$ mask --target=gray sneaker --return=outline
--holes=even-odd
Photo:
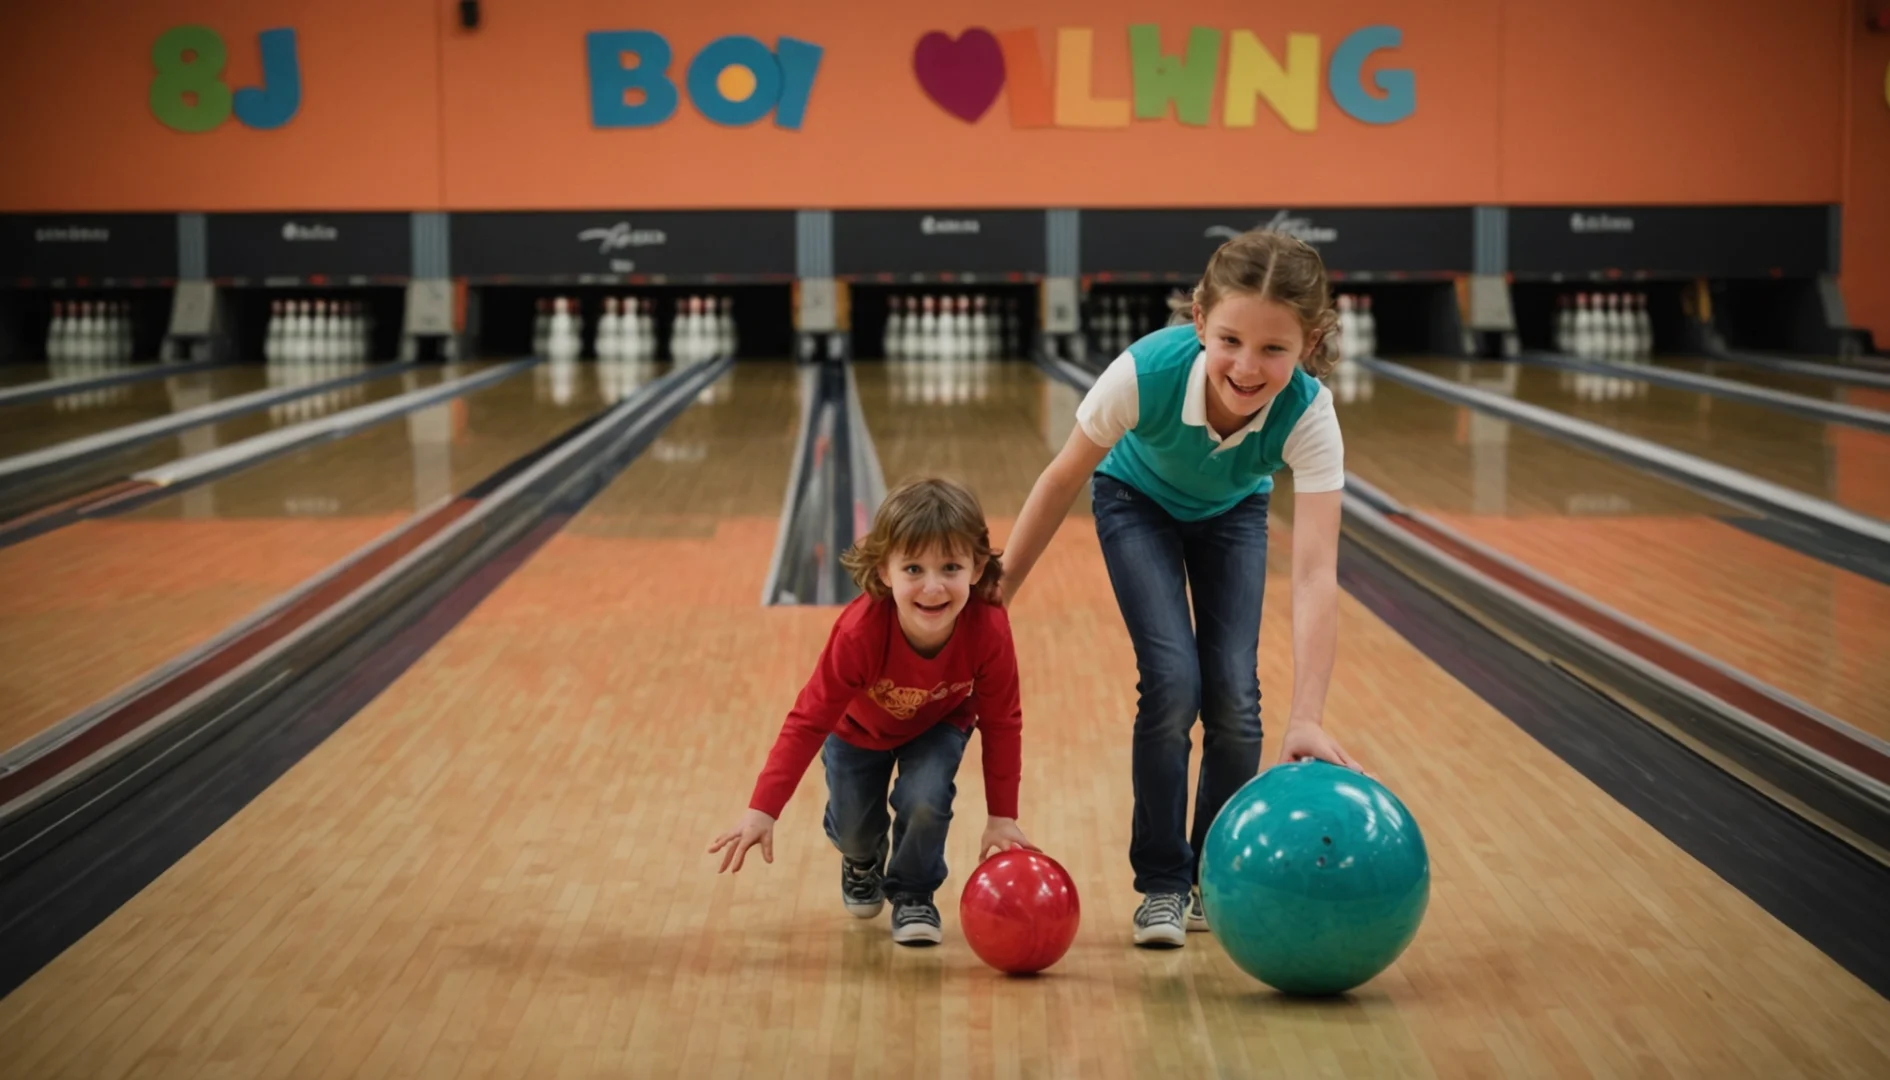
[[[1179,948],[1185,944],[1186,931],[1184,927],[1185,913],[1190,901],[1190,893],[1149,893],[1138,908],[1134,918],[1134,944],[1140,947],[1155,948]]]
[[[884,906],[883,882],[884,878],[881,862],[857,863],[843,856],[842,877],[843,902],[848,912],[857,918],[870,919],[878,915]]]
[[[1186,928],[1189,933],[1206,932],[1210,929],[1204,910],[1201,891],[1198,885],[1192,889],[1186,920]]]
[[[892,936],[895,943],[910,946],[928,946],[940,943],[942,936],[940,915],[930,895],[898,894],[892,898]]]

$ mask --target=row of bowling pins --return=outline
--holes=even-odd
[[[76,301],[55,303],[46,336],[46,355],[50,364],[71,361],[122,361],[131,359],[134,346],[130,303],[121,301]]]
[[[1189,294],[1183,289],[1170,292],[1169,303],[1157,306],[1148,295],[1105,295],[1093,297],[1084,321],[1085,337],[1097,352],[1112,359],[1128,349],[1134,342],[1169,323],[1174,303],[1187,303]]]
[[[1343,359],[1375,356],[1377,352],[1376,323],[1372,308],[1372,300],[1370,295],[1341,293],[1337,299],[1338,315],[1339,352]]]
[[[1018,355],[1023,351],[1016,299],[960,294],[956,296],[924,295],[895,295],[890,298],[888,316],[883,328],[882,353],[887,360],[991,359]]]
[[[265,367],[268,388],[304,387],[365,370],[369,366],[365,358],[336,358],[323,356],[274,363]],[[277,424],[296,423],[366,402],[368,390],[366,383],[356,383],[344,387],[308,394],[272,404],[268,410],[271,421]]]
[[[576,356],[553,352],[534,369],[534,386],[537,399],[568,407],[576,402],[585,380],[595,374],[598,395],[606,405],[615,405],[663,373],[659,363],[651,357],[601,357],[591,364],[580,363]],[[730,371],[698,393],[698,401],[705,404],[714,404],[727,399],[732,390],[734,372]]]
[[[1562,371],[1558,373],[1558,385],[1564,392],[1574,394],[1578,400],[1592,402],[1646,397],[1650,384],[1643,380],[1577,372]]]
[[[668,355],[678,361],[703,360],[734,353],[738,344],[732,297],[692,296],[678,299],[669,329]],[[592,340],[593,355],[601,359],[656,359],[659,340],[653,297],[606,297]],[[563,296],[539,299],[533,333],[533,352],[539,356],[584,356],[586,321],[576,300]]]
[[[360,362],[369,360],[372,349],[372,318],[364,302],[315,299],[311,300],[279,300],[272,302],[264,345],[264,356],[267,363]]]
[[[969,358],[953,357],[933,360],[889,359],[886,364],[889,395],[894,403],[958,404],[989,399],[992,372],[1002,361],[991,358]]]
[[[1555,328],[1555,345],[1558,352],[1589,358],[1638,359],[1650,356],[1653,350],[1653,331],[1644,293],[1579,293],[1572,298],[1566,294],[1558,297],[1558,310]]]

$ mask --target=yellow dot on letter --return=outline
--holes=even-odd
[[[727,101],[738,102],[747,100],[757,89],[757,80],[755,74],[747,67],[740,65],[730,65],[722,70],[717,76],[716,85],[719,92]]]

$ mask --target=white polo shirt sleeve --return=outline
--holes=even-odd
[[[1101,447],[1112,447],[1139,421],[1139,390],[1135,358],[1125,350],[1097,379],[1078,407],[1075,419],[1088,438]]]
[[[1344,486],[1344,457],[1343,442],[1330,389],[1322,384],[1314,400],[1299,419],[1282,448],[1283,460],[1292,471],[1295,493],[1315,493],[1341,490]]]

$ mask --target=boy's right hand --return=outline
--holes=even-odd
[[[759,844],[765,861],[772,864],[772,837],[776,818],[752,808],[747,810],[736,828],[717,837],[709,849],[709,853],[724,852],[719,872],[737,872],[741,869],[748,849]]]

